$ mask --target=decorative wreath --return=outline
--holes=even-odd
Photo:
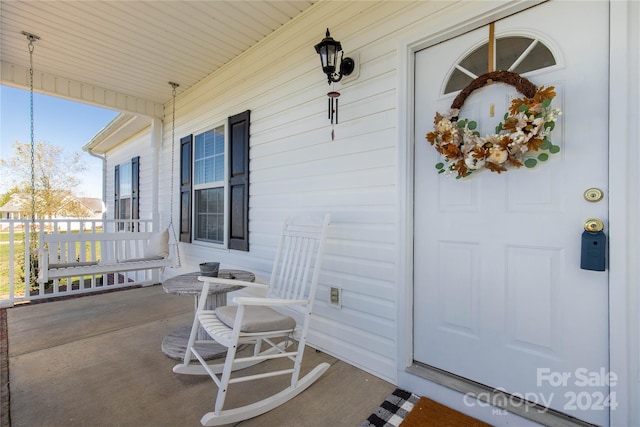
[[[541,150],[554,154],[560,152],[560,147],[552,144],[549,136],[561,111],[551,108],[551,103],[556,94],[553,86],[536,88],[534,84],[518,74],[507,71],[497,71],[484,74],[472,81],[454,100],[449,111],[444,114],[436,113],[434,121],[434,131],[427,133],[426,138],[443,157],[443,161],[435,164],[440,173],[457,173],[456,179],[466,177],[475,171],[485,168],[498,173],[506,171],[508,166],[533,168],[540,161],[546,161],[550,156],[545,152],[534,155]],[[481,137],[475,121],[458,119],[459,111],[467,97],[475,90],[490,82],[502,82],[514,87],[525,97],[513,99],[508,111],[504,116],[504,121],[498,124],[494,134]]]

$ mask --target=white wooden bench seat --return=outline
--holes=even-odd
[[[162,232],[69,233],[43,234],[41,241],[38,262],[38,283],[45,283],[51,280],[69,277],[78,277],[132,271],[159,269],[172,265],[172,260],[169,255],[168,230]]]

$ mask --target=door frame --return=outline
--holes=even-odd
[[[610,425],[640,424],[640,410],[630,403],[640,401],[640,345],[639,308],[640,292],[637,285],[640,281],[640,270],[636,260],[640,258],[640,228],[637,223],[640,213],[640,204],[635,188],[640,187],[640,174],[634,165],[640,163],[638,116],[640,90],[633,76],[638,70],[638,26],[640,22],[640,5],[636,2],[624,2],[610,1],[610,44],[609,61],[609,275],[609,370],[617,374],[618,381],[615,387],[618,404],[617,410],[610,411]],[[438,22],[454,22],[451,26],[441,28],[434,24],[430,33],[414,34],[401,40],[398,50],[398,110],[397,179],[398,197],[397,306],[397,384],[416,393],[434,397],[454,408],[469,413],[471,408],[463,406],[461,395],[445,387],[419,377],[408,371],[413,362],[413,227],[414,127],[414,53],[423,49],[526,9],[543,2],[511,2],[489,9],[472,1],[451,9],[449,18]],[[476,406],[480,412],[491,415],[491,411]]]

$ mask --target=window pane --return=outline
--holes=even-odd
[[[472,82],[472,78],[457,69],[455,69],[451,75],[445,89],[445,94],[457,91],[462,89]]]
[[[127,196],[131,196],[132,192],[132,181],[131,183],[132,174],[131,163],[130,162],[120,165],[119,171],[120,187],[120,197]]]
[[[120,200],[119,205],[120,206],[119,219],[131,219],[131,198],[125,198]]]
[[[488,68],[488,42],[475,50],[471,53],[459,63],[460,66],[469,71],[477,76],[479,76],[487,72]]]
[[[224,233],[224,192],[223,188],[215,188],[195,191],[195,209],[196,215],[195,228],[195,235],[197,240],[201,240],[219,243],[223,243]]]
[[[459,63],[459,66],[472,73],[477,76],[479,76],[487,72],[488,68],[488,43],[481,46],[472,52]],[[472,81],[471,77],[456,68],[451,75],[446,85],[444,93],[451,93],[462,89],[468,85]]]
[[[531,38],[521,37],[504,37],[496,40],[496,70],[508,70],[533,41]]]
[[[222,126],[214,131],[216,135],[214,143],[215,149],[215,154],[224,154],[224,134]]]
[[[213,181],[222,181],[224,177],[224,155],[216,155],[214,159],[213,160],[213,164],[214,164],[213,168],[215,172],[213,176]]]
[[[551,51],[546,46],[539,42],[528,54],[518,66],[512,71],[519,74],[555,65],[556,63],[555,59]]]

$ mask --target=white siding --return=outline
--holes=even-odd
[[[228,116],[251,109],[250,196],[250,252],[221,251],[194,244],[180,246],[184,271],[197,269],[197,264],[205,260],[218,260],[224,265],[251,269],[264,279],[269,273],[281,222],[288,214],[332,212],[332,225],[310,338],[311,344],[390,381],[394,381],[396,373],[396,303],[395,299],[397,138],[396,83],[397,42],[384,34],[395,31],[403,25],[400,18],[395,24],[388,19],[398,10],[406,10],[410,16],[416,4],[376,5],[346,2],[340,4],[340,13],[335,13],[335,4],[320,5],[204,81],[196,88],[179,95],[176,110],[176,139],[224,121]],[[331,126],[327,118],[327,92],[331,89],[321,71],[313,45],[323,37],[326,26],[343,45],[346,55],[358,53],[360,72],[358,79],[334,86],[340,93],[340,123],[335,128],[335,141],[331,141]],[[342,307],[338,310],[328,303],[330,286],[342,287]],[[165,136],[160,171],[170,171],[170,142]],[[169,190],[161,181],[160,210],[166,222]],[[171,109],[169,105],[165,121],[168,131]],[[179,213],[175,198],[174,215]],[[265,51],[274,52],[275,56],[264,55]]]
[[[398,157],[399,145],[409,143],[398,139],[399,102],[406,100],[406,94],[397,94],[402,77],[398,75],[399,49],[407,38],[425,37],[499,4],[483,2],[459,4],[450,2],[320,2],[194,87],[179,93],[177,100],[174,157],[176,194],[179,166],[179,138],[225,122],[228,116],[251,109],[250,196],[250,252],[229,251],[195,243],[180,245],[182,268],[164,272],[168,275],[197,270],[198,262],[217,260],[225,267],[244,268],[255,272],[260,280],[265,280],[270,271],[281,223],[290,214],[332,212],[332,224],[309,343],[391,382],[397,382],[398,286],[407,286],[398,282],[399,167],[407,167]],[[340,93],[340,124],[335,126],[335,140],[331,141],[331,126],[327,117],[327,92],[331,89],[320,69],[318,57],[313,48],[324,35],[327,26],[333,37],[341,41],[346,56],[355,55],[359,62],[359,77],[334,85]],[[159,167],[159,209],[161,226],[167,226],[170,215],[171,127],[172,105],[165,107],[165,128]],[[135,138],[119,156],[143,155],[149,145],[144,138]],[[339,310],[328,303],[330,286],[342,288],[342,306]],[[174,224],[178,225],[179,211],[178,195],[173,196]],[[141,166],[146,168],[147,160],[141,157]],[[149,214],[144,203],[143,218]]]

